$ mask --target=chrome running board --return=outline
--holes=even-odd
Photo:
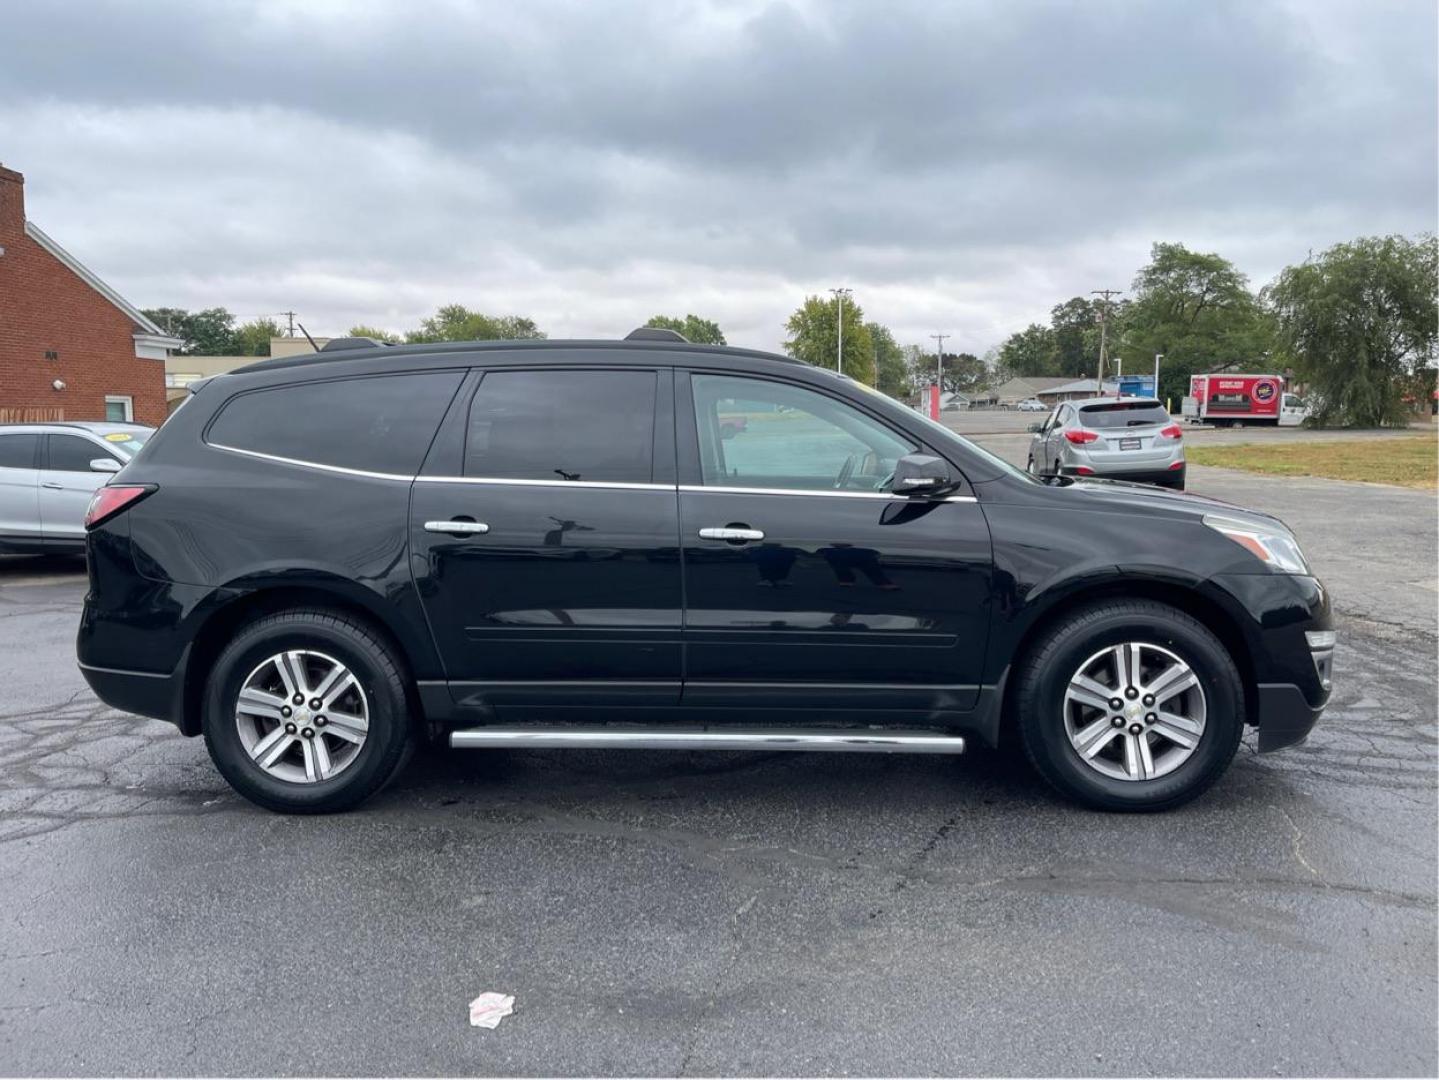
[[[489,726],[452,731],[449,740],[452,748],[560,748],[805,751],[958,754],[965,751],[965,738],[935,731],[910,731],[875,729],[773,729],[593,726],[531,726],[517,727]]]

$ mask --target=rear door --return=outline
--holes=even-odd
[[[122,459],[99,443],[82,435],[53,433],[45,436],[45,448],[42,457],[39,491],[39,503],[42,534],[46,540],[83,540],[85,514],[93,492],[105,483],[111,474],[92,470],[91,462],[98,459],[107,459],[123,465]]]
[[[0,432],[0,537],[21,537],[35,540],[41,533],[38,495],[39,473],[37,468],[42,436],[32,432]]]
[[[734,705],[739,719],[749,706],[839,709],[968,709],[977,698],[988,625],[991,551],[987,524],[975,499],[964,490],[944,499],[910,499],[890,494],[886,484],[899,456],[924,448],[883,421],[835,394],[773,378],[699,371],[679,375],[680,519],[684,555],[686,671],[684,702],[687,706]]]
[[[675,704],[680,694],[682,606],[674,448],[672,372],[666,367],[517,368],[484,370],[472,395],[460,394],[412,491],[411,538],[415,579],[456,701],[466,707]]]

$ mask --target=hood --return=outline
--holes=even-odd
[[[1167,513],[1174,516],[1193,516],[1199,519],[1206,514],[1215,514],[1281,528],[1286,532],[1293,532],[1282,520],[1274,516],[1219,499],[1186,491],[1177,491],[1134,482],[1085,478],[1055,488],[1056,493],[1063,492],[1067,498],[1093,503],[1095,509],[1111,508],[1144,513]]]

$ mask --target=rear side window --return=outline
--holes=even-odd
[[[54,471],[89,472],[91,460],[103,458],[118,460],[116,456],[85,438],[73,435],[51,434],[49,440],[47,469]]]
[[[1084,427],[1097,430],[1114,429],[1155,424],[1167,424],[1171,419],[1165,409],[1155,401],[1120,401],[1110,404],[1095,405],[1083,407],[1079,412],[1080,421]]]
[[[583,371],[552,369],[541,371],[502,371],[486,373],[471,404],[465,451],[465,476],[483,478],[614,483],[648,483],[652,480],[656,376],[651,371]]]
[[[10,434],[0,433],[0,468],[13,468],[32,469],[36,468],[35,459],[39,436],[32,433],[20,433]]]
[[[461,372],[442,371],[351,378],[286,386],[244,393],[230,400],[210,426],[205,439],[215,445],[343,468],[407,475],[416,474],[441,419],[461,380]]]

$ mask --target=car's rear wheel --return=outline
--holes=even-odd
[[[1061,792],[1092,807],[1111,810],[1163,810],[1185,803],[1210,787],[1227,768],[1236,751],[1244,723],[1243,689],[1235,663],[1221,642],[1202,623],[1176,608],[1150,601],[1107,601],[1068,614],[1043,637],[1021,665],[1016,691],[1017,722],[1027,756],[1042,776]]]
[[[218,658],[209,676],[204,705],[203,729],[207,747],[219,771],[242,796],[268,809],[296,813],[324,813],[351,808],[383,786],[405,761],[411,740],[404,676],[391,648],[365,624],[346,615],[318,610],[293,610],[262,617],[242,628]]]

